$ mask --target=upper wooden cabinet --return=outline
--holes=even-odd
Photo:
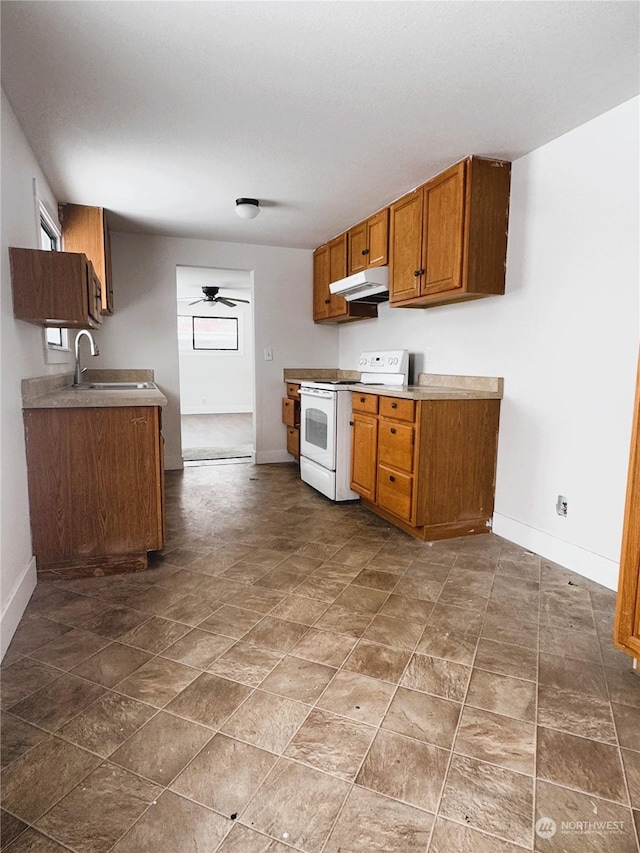
[[[349,276],[371,267],[384,265],[388,263],[388,248],[389,208],[385,208],[353,228],[348,233],[348,242]]]
[[[640,659],[640,360],[639,358],[635,406],[634,421],[631,444],[623,535],[614,632],[614,643],[636,659]]]
[[[377,317],[377,306],[361,303],[348,302],[341,296],[331,294],[329,288],[330,283],[346,277],[347,273],[347,234],[343,233],[326,244],[315,250],[313,258],[313,298],[314,322],[337,323],[372,317]]]
[[[83,253],[61,252],[10,247],[9,252],[10,258],[14,314],[17,319],[48,327],[79,328],[96,329],[102,324],[101,299],[101,285],[90,261]]]
[[[390,302],[393,307],[425,307],[504,293],[510,181],[510,166],[508,162],[469,156],[390,206]]]
[[[102,314],[113,314],[113,290],[112,286],[110,240],[106,219],[106,211],[102,208],[71,204],[60,204],[58,210],[62,231],[63,247],[66,252],[83,252],[92,263],[96,273],[102,285]]]

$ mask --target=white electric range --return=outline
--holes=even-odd
[[[361,372],[360,381],[342,380],[315,382],[303,381],[300,388],[301,404],[300,439],[300,465],[301,479],[329,498],[336,501],[356,500],[360,496],[350,489],[351,473],[351,388],[363,385],[382,385],[399,386],[406,385],[408,380],[409,355],[407,350],[362,352],[357,365]]]

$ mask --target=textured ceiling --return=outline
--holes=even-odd
[[[109,208],[113,227],[120,230],[304,248],[315,247],[469,153],[514,159],[638,94],[638,2],[216,2],[6,2],[1,3],[3,87],[59,199]],[[243,222],[234,213],[234,200],[241,195],[260,198],[263,208],[258,219]]]

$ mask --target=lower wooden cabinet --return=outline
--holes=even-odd
[[[300,384],[296,383],[287,383],[287,396],[282,399],[282,421],[287,427],[286,444],[287,452],[297,460],[300,454]]]
[[[32,540],[38,571],[49,570],[68,575],[100,574],[144,568],[147,563],[147,552],[162,549],[165,539],[164,469],[163,438],[161,434],[161,408],[153,406],[25,409],[24,415]]]
[[[417,401],[355,392],[352,396],[352,467],[351,488],[362,496],[363,503],[375,512],[417,538],[429,540],[489,532],[493,513],[500,399],[432,400]]]
[[[639,359],[637,383],[626,502],[614,634],[614,643],[636,659],[640,659],[640,359]]]

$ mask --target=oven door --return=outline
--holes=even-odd
[[[336,450],[336,438],[337,392],[323,389],[308,387],[303,385],[300,390],[301,404],[300,437],[300,455],[314,461],[330,470],[335,470]]]

